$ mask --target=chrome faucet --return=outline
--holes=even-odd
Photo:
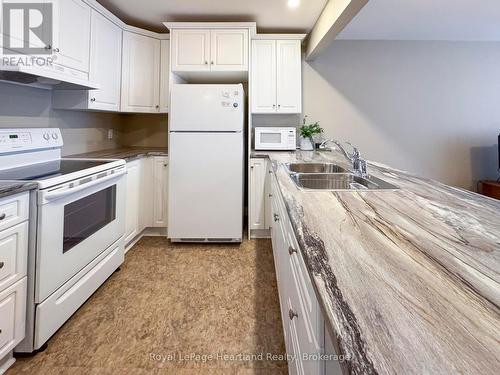
[[[346,159],[350,161],[352,164],[353,171],[354,173],[363,177],[367,175],[367,164],[365,160],[361,158],[359,150],[349,142],[344,143],[348,145],[354,150],[351,154],[347,152],[345,148],[342,143],[334,139],[328,139],[321,143],[319,148],[325,150],[328,143],[333,143],[342,153]]]

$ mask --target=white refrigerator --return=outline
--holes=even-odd
[[[243,135],[245,98],[242,85],[176,84],[172,85],[169,129],[169,197],[168,236],[174,242],[241,242],[243,230],[243,217],[244,139]]]

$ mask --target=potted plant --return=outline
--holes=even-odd
[[[310,151],[314,150],[313,136],[319,134],[323,133],[324,130],[319,126],[319,121],[312,124],[306,124],[307,116],[306,114],[303,121],[303,125],[299,128],[300,138],[300,149],[306,151]]]

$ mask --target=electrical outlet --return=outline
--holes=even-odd
[[[109,140],[113,139],[114,133],[113,129],[108,129],[108,138]]]

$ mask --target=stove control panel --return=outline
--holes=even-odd
[[[40,128],[24,129],[18,128],[20,129],[0,129],[0,153],[6,153],[22,151],[28,151],[40,149],[45,149],[60,148],[63,146],[63,142],[60,129],[56,128]]]

